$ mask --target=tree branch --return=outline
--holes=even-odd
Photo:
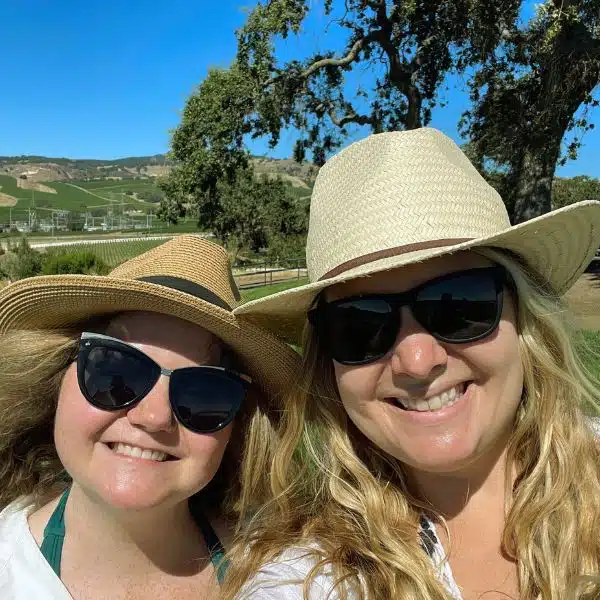
[[[342,127],[350,123],[355,123],[361,125],[375,125],[375,120],[372,116],[358,114],[354,109],[349,113],[341,117],[337,115],[334,102],[330,100],[326,101],[322,101],[315,107],[315,112],[327,111],[327,113],[333,124],[339,127]],[[318,99],[312,94],[314,99],[318,101]]]
[[[405,121],[407,129],[414,129],[422,126],[421,116],[422,98],[421,93],[416,83],[416,78],[419,68],[418,62],[420,58],[418,51],[409,66],[402,64],[397,49],[391,40],[392,30],[387,13],[385,2],[377,3],[376,14],[376,20],[380,28],[377,39],[388,58],[389,64],[389,78],[392,85],[402,92],[408,103],[408,109]]]
[[[328,114],[333,124],[339,127],[342,127],[350,123],[355,123],[361,125],[373,125],[375,120],[371,117],[366,115],[360,115],[354,112],[346,115],[340,118],[338,118],[333,107],[328,110]]]
[[[301,74],[301,78],[307,78],[317,71],[328,66],[344,66],[354,61],[362,48],[370,42],[376,39],[378,32],[374,31],[368,35],[356,41],[346,56],[339,58],[329,58],[320,60],[315,62]]]

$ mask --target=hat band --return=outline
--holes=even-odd
[[[425,242],[420,242],[386,249],[370,253],[347,261],[330,270],[317,280],[320,281],[332,278],[352,269],[378,260],[430,248],[437,248],[454,245],[470,241],[475,238],[452,238],[448,239],[433,240]]]
[[[233,310],[223,299],[207,288],[201,285],[186,279],[168,276],[148,276],[137,278],[137,280],[159,285],[183,292],[210,303],[230,312]]]

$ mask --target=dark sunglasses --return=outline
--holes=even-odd
[[[140,402],[155,386],[161,375],[169,376],[169,398],[173,414],[183,426],[196,433],[212,433],[224,428],[233,420],[241,405],[251,380],[248,376],[217,366],[198,366],[171,370],[163,368],[148,356],[135,347],[120,340],[101,334],[84,332],[81,337],[77,361],[77,371],[79,387],[85,398],[94,406],[102,410],[113,411],[129,408]]]
[[[403,293],[363,295],[327,302],[321,296],[315,307],[308,312],[308,320],[316,330],[329,357],[342,364],[351,365],[364,364],[378,360],[390,351],[394,344],[401,326],[401,307],[408,306],[417,322],[434,337],[440,341],[455,344],[475,342],[491,334],[497,327],[502,314],[504,286],[507,280],[506,270],[501,265],[454,272],[431,280]]]

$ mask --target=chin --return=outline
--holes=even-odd
[[[413,452],[405,454],[401,460],[409,469],[417,471],[440,474],[446,474],[450,475],[461,471],[467,468],[477,460],[478,454],[474,445],[464,443],[458,445],[454,444],[445,446],[440,448],[429,447],[417,456]]]
[[[107,482],[100,486],[96,494],[101,501],[113,509],[127,511],[131,510],[136,511],[150,510],[156,508],[175,505],[187,498],[184,494],[177,494],[166,490],[162,490],[154,486],[145,485],[140,482],[130,481],[114,481],[112,482]]]

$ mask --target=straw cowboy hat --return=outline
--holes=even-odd
[[[310,284],[247,303],[234,312],[266,327],[284,339],[297,342],[306,319],[306,313],[318,293],[332,284],[415,263],[450,253],[486,246],[509,250],[519,255],[559,294],[565,292],[577,279],[589,263],[600,245],[600,202],[581,202],[512,227],[504,204],[498,193],[487,183],[453,141],[435,129],[423,128],[417,130],[376,134],[351,145],[329,160],[319,172],[311,200],[309,229],[306,252]]]
[[[269,333],[249,322],[240,322],[233,314],[233,309],[239,304],[240,296],[233,278],[227,254],[222,247],[194,235],[183,235],[175,238],[119,266],[107,276],[77,275],[58,275],[33,277],[15,282],[0,290],[0,332],[17,329],[54,329],[79,325],[95,316],[114,314],[126,311],[149,311],[177,317],[207,329],[222,340],[239,356],[248,372],[259,385],[272,394],[278,394],[287,387],[297,367],[298,357],[293,350]]]

